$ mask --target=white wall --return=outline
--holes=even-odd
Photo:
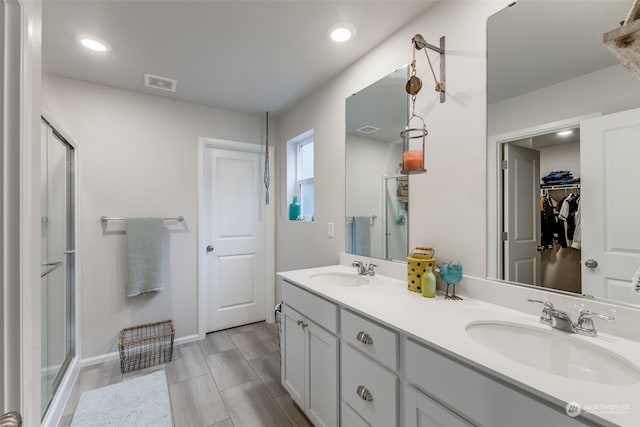
[[[571,172],[574,177],[580,177],[580,147],[579,142],[548,146],[540,148],[540,176],[543,177],[553,171],[566,170]]]
[[[117,350],[116,337],[122,328],[141,323],[172,318],[175,322],[177,338],[198,333],[197,274],[198,178],[198,137],[203,136],[253,143],[263,143],[264,126],[263,117],[191,104],[45,75],[43,79],[43,105],[46,116],[53,119],[78,145],[80,240],[79,252],[81,275],[78,285],[81,293],[81,342],[83,359]],[[121,217],[140,216],[184,216],[184,223],[165,226],[164,238],[166,263],[164,290],[160,293],[127,299],[124,290],[125,264],[123,223],[110,222],[105,230],[100,220],[101,215]]]
[[[316,133],[316,221],[312,224],[289,223],[284,215],[285,200],[279,200],[280,214],[278,218],[276,271],[338,263],[338,254],[344,247],[344,235],[337,234],[333,240],[326,237],[327,222],[334,222],[337,230],[344,230],[345,204],[344,200],[345,174],[343,166],[345,153],[345,98],[411,61],[411,37],[420,32],[428,42],[436,45],[441,34],[446,36],[446,66],[447,102],[440,105],[423,53],[418,56],[418,75],[424,80],[424,87],[417,99],[416,112],[426,119],[428,131],[426,161],[427,174],[410,176],[410,246],[427,245],[436,247],[436,258],[443,260],[457,259],[463,263],[466,274],[485,278],[486,266],[486,90],[486,18],[507,5],[510,1],[450,1],[438,3],[335,78],[281,115],[278,121],[278,142],[281,147],[292,137],[309,128],[314,128]],[[430,53],[437,71],[439,62],[437,55]],[[300,251],[299,247],[313,247],[314,251]]]
[[[550,86],[499,102],[489,105],[488,112],[488,135],[498,135],[543,124],[597,112],[608,114],[638,107],[640,98],[640,81],[621,65],[617,65]],[[629,87],[636,87],[630,91]]]

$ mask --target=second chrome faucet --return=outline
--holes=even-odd
[[[572,322],[567,312],[554,308],[552,303],[539,300],[528,299],[529,302],[539,303],[544,305],[542,313],[540,317],[540,322],[553,328],[572,333],[594,337],[598,335],[592,319],[596,317],[603,320],[613,321],[614,317],[592,312],[586,309],[581,309],[576,323]]]

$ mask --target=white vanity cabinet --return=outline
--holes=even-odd
[[[564,412],[566,403],[474,363],[472,354],[466,358],[445,350],[430,341],[409,334],[384,318],[386,311],[370,303],[363,307],[355,297],[350,299],[331,289],[320,289],[316,293],[283,280],[282,342],[282,383],[293,399],[316,426],[372,427],[491,426],[565,426],[604,425],[595,417],[582,414],[573,419]],[[350,290],[342,292],[350,297],[354,294]]]
[[[398,334],[364,317],[341,308],[341,394],[344,405],[358,414],[368,425],[376,426],[392,427],[398,425],[398,384],[399,378],[396,371],[398,356]],[[351,413],[342,413],[342,425],[348,425],[346,419]]]
[[[455,358],[423,345],[411,339],[406,339],[405,365],[407,382],[408,397],[405,408],[408,426],[439,425],[427,422],[414,421],[421,412],[428,411],[429,415],[443,425],[465,425],[510,426],[524,425],[528,427],[541,426],[561,426],[565,427],[591,425],[596,424],[585,424],[584,418],[571,418],[565,413],[564,408],[555,408],[507,383],[488,376],[475,369],[458,362]],[[421,389],[442,403],[437,403],[425,394],[416,390],[412,385]],[[464,419],[470,420],[469,425]]]
[[[283,386],[315,426],[339,426],[338,413],[339,398],[338,381],[339,376],[338,363],[339,339],[335,336],[337,325],[337,306],[327,301],[283,281],[283,299],[285,303],[282,312],[282,361],[281,378]]]

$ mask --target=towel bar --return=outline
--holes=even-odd
[[[101,216],[101,221],[104,222],[115,220],[119,221],[124,220],[127,218],[119,217],[113,217]],[[163,218],[164,221],[176,221],[180,222],[184,220],[184,216],[180,216],[176,217],[173,217]]]

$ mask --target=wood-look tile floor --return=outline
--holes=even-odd
[[[82,368],[64,412],[60,427],[66,427],[70,425],[79,398],[82,392],[117,383],[138,376],[161,370],[166,372],[172,409],[173,427],[277,427],[298,426],[307,427],[312,425],[293,402],[280,383],[280,356],[276,325],[261,322],[208,334],[204,340],[175,347],[172,362],[122,375],[118,361]]]

